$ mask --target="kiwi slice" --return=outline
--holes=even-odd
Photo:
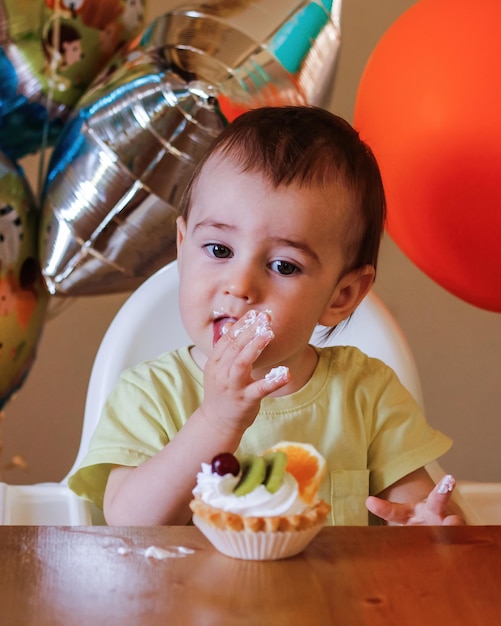
[[[267,467],[267,475],[265,481],[265,488],[271,493],[275,493],[282,486],[287,462],[287,456],[281,449],[267,454],[264,457]]]
[[[242,465],[242,476],[233,491],[233,493],[238,496],[242,496],[251,492],[263,482],[266,476],[267,466],[263,457],[255,455],[252,455],[243,460]]]

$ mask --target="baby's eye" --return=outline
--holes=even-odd
[[[229,258],[232,256],[232,252],[228,247],[221,244],[216,244],[212,243],[205,246],[205,247],[209,254],[217,258]]]
[[[289,262],[281,260],[278,260],[271,263],[270,266],[272,270],[277,272],[282,275],[291,275],[295,273],[299,272],[299,268],[295,265]]]

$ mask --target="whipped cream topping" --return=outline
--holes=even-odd
[[[301,513],[309,507],[299,496],[297,480],[290,474],[285,472],[283,485],[274,493],[270,493],[262,483],[250,493],[242,496],[234,495],[233,490],[240,479],[230,474],[222,476],[212,472],[210,464],[202,463],[202,471],[197,474],[197,484],[193,492],[194,496],[201,498],[205,503],[219,509],[244,516],[250,516],[267,517],[283,515],[292,515]]]

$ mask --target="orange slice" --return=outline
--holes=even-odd
[[[280,450],[286,453],[287,459],[286,471],[290,473],[298,481],[299,493],[302,500],[311,505],[316,500],[319,487],[326,472],[326,462],[322,455],[317,451],[313,445],[298,442],[282,441],[270,448],[269,452]]]

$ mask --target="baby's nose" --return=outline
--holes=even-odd
[[[228,273],[225,292],[237,298],[243,299],[247,302],[254,302],[257,300],[258,288],[258,282],[256,272],[249,266],[244,266],[240,265]]]

